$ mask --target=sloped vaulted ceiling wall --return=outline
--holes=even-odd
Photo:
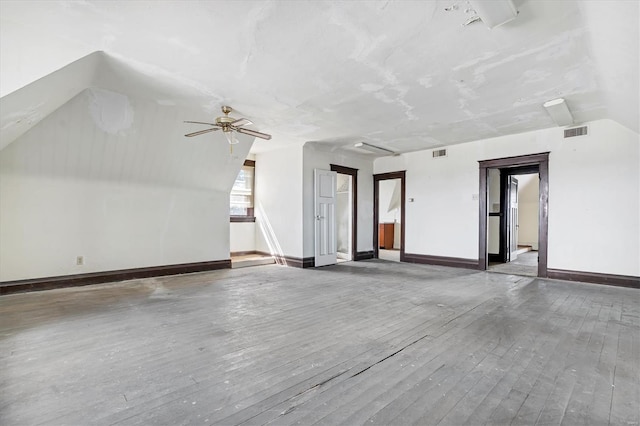
[[[0,281],[23,279],[142,267],[229,259],[228,195],[235,177],[252,144],[252,138],[242,137],[231,153],[223,135],[212,133],[188,140],[183,135],[188,129],[182,121],[188,119],[203,119],[201,111],[166,105],[128,94],[92,86],[75,95],[78,85],[71,90],[46,83],[44,78],[41,91],[29,86],[13,93],[18,102],[38,93],[46,100],[52,92],[59,100],[70,94],[71,99],[37,122],[33,120],[30,129],[10,143],[0,153]],[[84,256],[84,265],[76,265],[76,256]],[[94,84],[100,79],[86,79]]]
[[[105,58],[103,52],[94,52],[75,61],[15,91],[0,98],[0,151],[35,125],[41,120],[71,99],[80,92],[93,84],[96,73],[96,69],[104,63]]]

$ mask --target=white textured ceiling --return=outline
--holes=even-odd
[[[638,132],[639,64],[638,30],[639,14],[638,1],[515,1],[520,13],[514,21],[490,30],[481,22],[466,26],[462,25],[472,14],[466,1],[256,1],[49,1],[0,1],[0,96],[6,96],[90,53],[103,50],[108,58],[91,83],[142,98],[202,110],[193,120],[209,120],[218,115],[220,106],[228,104],[255,123],[254,128],[274,135],[271,141],[256,141],[254,151],[311,141],[346,147],[361,140],[403,152],[550,127],[554,125],[540,104],[555,97],[564,97],[578,122],[609,117]],[[27,104],[46,104],[50,96],[46,90],[31,91]],[[3,128],[14,124],[6,117],[17,112],[2,108]]]

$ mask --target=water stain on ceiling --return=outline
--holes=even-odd
[[[244,116],[251,117],[258,128],[274,136],[271,141],[254,143],[255,152],[312,141],[348,147],[357,141],[367,141],[397,151],[406,152],[555,126],[541,104],[551,99],[564,96],[577,122],[610,117],[638,133],[638,2],[625,1],[517,1],[518,18],[490,30],[481,21],[463,26],[473,12],[466,1],[433,1],[283,2],[274,0],[253,2],[139,1],[80,2],[66,1],[1,2],[0,20],[0,92],[3,147],[29,127],[15,117],[44,117],[85,88],[96,87],[128,96],[201,111],[200,120],[213,119],[222,104],[230,104]],[[73,66],[55,86],[50,76],[77,60],[93,63]],[[99,50],[101,59],[86,59]],[[28,88],[39,82],[38,90]]]

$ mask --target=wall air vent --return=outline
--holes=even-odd
[[[446,157],[447,155],[447,150],[445,149],[439,149],[441,150],[436,150],[432,151],[432,154],[433,158]]]
[[[581,136],[587,135],[587,126],[581,126],[583,127],[578,127],[564,130],[564,138],[568,138],[572,137]]]

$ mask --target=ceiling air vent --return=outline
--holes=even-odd
[[[564,138],[568,138],[572,137],[581,136],[587,135],[587,126],[583,126],[581,127],[573,128],[564,130]]]
[[[436,150],[432,151],[432,154],[433,158],[446,157],[447,155],[447,150],[445,149],[439,149],[441,150]]]

